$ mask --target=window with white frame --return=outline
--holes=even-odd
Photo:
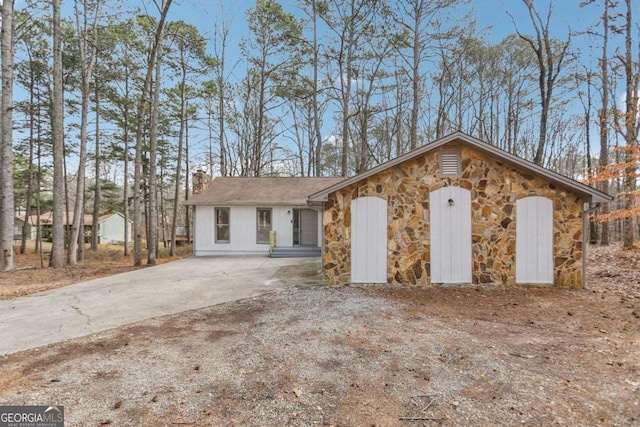
[[[272,229],[272,208],[257,208],[257,244],[268,244],[270,241],[270,233]]]
[[[230,243],[230,208],[215,208],[215,243]]]

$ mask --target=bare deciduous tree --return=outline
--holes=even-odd
[[[552,12],[552,4],[550,4],[544,21],[536,9],[533,0],[522,0],[528,9],[529,14],[535,33],[535,38],[523,34],[518,31],[518,35],[530,45],[537,58],[539,73],[538,77],[541,111],[540,116],[538,142],[533,162],[543,166],[546,143],[549,114],[553,97],[553,92],[567,56],[570,40],[559,42],[552,39],[549,30]]]
[[[607,166],[609,162],[609,139],[608,135],[609,125],[609,82],[608,71],[609,67],[608,56],[609,26],[610,0],[604,0],[604,9],[602,17],[603,34],[602,43],[602,55],[600,59],[601,79],[602,84],[601,93],[601,107],[599,111],[600,149],[599,165],[602,169]],[[603,221],[600,239],[600,245],[609,245],[609,221]],[[608,180],[603,180],[601,184],[600,190],[607,194],[609,190],[609,184]],[[610,209],[608,202],[603,202],[601,209],[602,214],[605,215],[609,213]]]
[[[432,48],[433,41],[438,38],[451,38],[456,31],[440,31],[437,17],[444,9],[462,5],[468,2],[468,0],[404,0],[396,2],[398,12],[394,17],[394,21],[399,24],[404,31],[404,35],[400,40],[402,45],[398,46],[402,52],[405,44],[408,48],[408,52],[400,55],[407,65],[407,72],[411,86],[411,113],[409,137],[410,141],[409,149],[415,149],[418,145],[418,123],[421,111],[421,100],[424,96],[424,63],[429,55],[428,50]]]
[[[640,120],[638,116],[638,112],[640,73],[640,52],[638,53],[639,57],[634,60],[633,55],[633,32],[638,29],[633,26],[632,0],[625,0],[626,12],[624,30],[625,42],[624,52],[617,55],[624,69],[625,83],[625,101],[624,124],[618,124],[617,127],[623,135],[626,143],[625,160],[628,165],[625,170],[624,188],[625,196],[624,207],[628,212],[632,212],[635,206],[636,184],[638,169],[637,149],[638,143],[638,136],[640,129]],[[636,215],[629,215],[624,219],[623,246],[626,250],[633,248],[635,237],[635,227]]]

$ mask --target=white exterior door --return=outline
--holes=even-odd
[[[531,196],[516,201],[516,283],[553,284],[553,201],[545,197]]]
[[[448,186],[429,193],[430,228],[431,242],[430,254],[431,272],[431,283],[472,283],[471,217],[471,200],[470,191],[460,187]]]
[[[377,197],[361,197],[351,201],[351,283],[387,283],[387,201]]]

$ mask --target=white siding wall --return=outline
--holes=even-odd
[[[14,227],[13,236],[14,240],[19,240],[21,239],[22,227],[23,222],[22,221],[14,220]]]
[[[215,243],[215,206],[197,206],[195,210],[195,235],[194,256],[245,254],[269,254],[269,244],[256,244],[256,214],[258,206],[235,206],[230,206],[230,243]],[[277,245],[287,247],[293,245],[293,226],[292,221],[293,207],[272,206],[272,229],[276,231],[276,237]],[[267,208],[270,206],[259,206],[261,208]]]
[[[14,240],[21,240],[22,236],[22,229],[23,221],[14,220]],[[27,227],[27,240],[36,240],[37,234],[37,227],[29,223]]]
[[[119,215],[115,214],[100,223],[100,239],[101,243],[107,243],[124,242],[124,217]],[[129,237],[131,240],[131,225],[129,222]]]
[[[206,255],[206,251],[213,250],[214,234],[214,227],[215,209],[211,206],[196,206],[194,210],[194,256]]]
[[[276,232],[276,246],[285,247],[289,247],[293,246],[293,207],[273,207],[272,214],[273,228]]]

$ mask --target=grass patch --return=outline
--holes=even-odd
[[[193,248],[191,244],[187,245],[184,245],[176,247],[176,257],[184,257],[189,256],[193,253]],[[169,247],[165,248],[161,247],[159,250],[158,257],[161,258],[169,258],[170,249]]]
[[[94,251],[89,248],[85,248],[84,256],[85,260],[98,261],[105,261],[120,262],[125,259],[124,254],[124,249],[122,246],[110,245],[99,245],[97,251]]]

